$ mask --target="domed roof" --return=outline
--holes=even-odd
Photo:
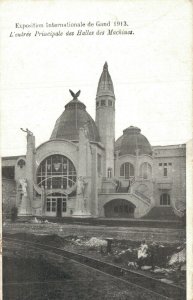
[[[86,107],[83,103],[78,100],[75,94],[72,94],[74,99],[65,105],[65,110],[57,120],[55,124],[55,126],[51,135],[50,139],[65,139],[73,141],[78,141],[79,139],[79,128],[86,127],[88,131],[88,136],[90,141],[100,142],[100,139],[98,131],[98,130],[94,121],[91,116],[87,113],[86,108]]]
[[[134,155],[138,154],[139,155],[147,154],[148,155],[152,155],[152,151],[151,146],[149,142],[145,136],[140,133],[141,131],[140,129],[136,127],[130,126],[123,131],[123,135],[117,139],[116,143],[115,144],[115,150],[118,151],[120,156],[123,155],[129,154]]]

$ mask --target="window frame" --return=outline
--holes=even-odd
[[[62,198],[62,213],[66,213],[67,211],[67,202],[65,198]]]
[[[46,212],[51,212],[51,200],[52,199],[48,198],[46,200]],[[48,208],[49,206],[49,210]]]
[[[113,176],[112,172],[112,168],[109,167],[107,170],[107,178],[112,178],[113,177],[112,174]]]
[[[170,194],[168,193],[162,193],[160,196],[160,206],[171,206],[171,201]],[[164,198],[165,197],[167,198]]]
[[[120,167],[120,177],[124,177],[124,179],[129,179],[134,177],[135,175],[135,169],[133,164],[129,162],[127,162],[123,163]]]
[[[113,107],[113,101],[112,100],[108,100],[108,105],[109,107]]]
[[[160,169],[163,173],[162,172],[163,176],[164,177],[168,177],[168,174],[171,172],[172,168],[172,162],[170,161],[171,162],[167,162],[159,163],[159,167]]]
[[[75,167],[71,160],[67,157],[61,154],[52,154],[41,161],[36,173],[36,181],[38,186],[43,187],[46,189],[50,190],[55,189],[63,189],[65,190],[75,185],[77,179],[77,175]]]

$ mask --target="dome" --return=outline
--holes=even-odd
[[[152,155],[152,151],[151,146],[149,142],[145,136],[141,134],[141,130],[140,129],[136,127],[130,126],[123,131],[123,135],[117,139],[116,143],[115,144],[115,150],[118,151],[119,151],[119,156],[128,154],[135,155],[136,155],[138,151],[138,155],[144,155],[142,154]]]
[[[79,139],[79,128],[84,127],[86,127],[88,131],[88,136],[90,141],[99,142],[100,140],[98,130],[94,121],[91,116],[87,113],[85,105],[76,98],[78,97],[73,97],[75,98],[65,105],[65,110],[57,120],[51,136],[50,140],[55,139],[65,139],[73,141],[78,141]]]

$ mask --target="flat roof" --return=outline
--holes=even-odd
[[[17,156],[7,156],[0,158],[3,160],[16,160],[21,157],[21,158],[24,157],[24,158],[27,156],[23,155],[19,155]]]

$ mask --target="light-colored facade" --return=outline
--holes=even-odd
[[[2,162],[3,186],[3,202],[5,207],[9,202],[9,208],[14,205],[18,207],[19,215],[28,215],[62,217],[68,216],[75,217],[96,217],[155,218],[159,216],[166,218],[180,216],[182,211],[185,207],[186,191],[186,145],[151,146],[147,138],[142,135],[139,128],[131,126],[125,129],[122,136],[115,142],[115,116],[116,110],[114,88],[106,62],[98,84],[96,99],[96,118],[95,122],[87,112],[84,104],[78,100],[79,93],[72,93],[73,99],[66,104],[64,111],[55,124],[50,140],[36,147],[35,142],[35,137],[32,132],[26,129],[27,141],[27,148],[26,155],[14,157],[3,157]]]

